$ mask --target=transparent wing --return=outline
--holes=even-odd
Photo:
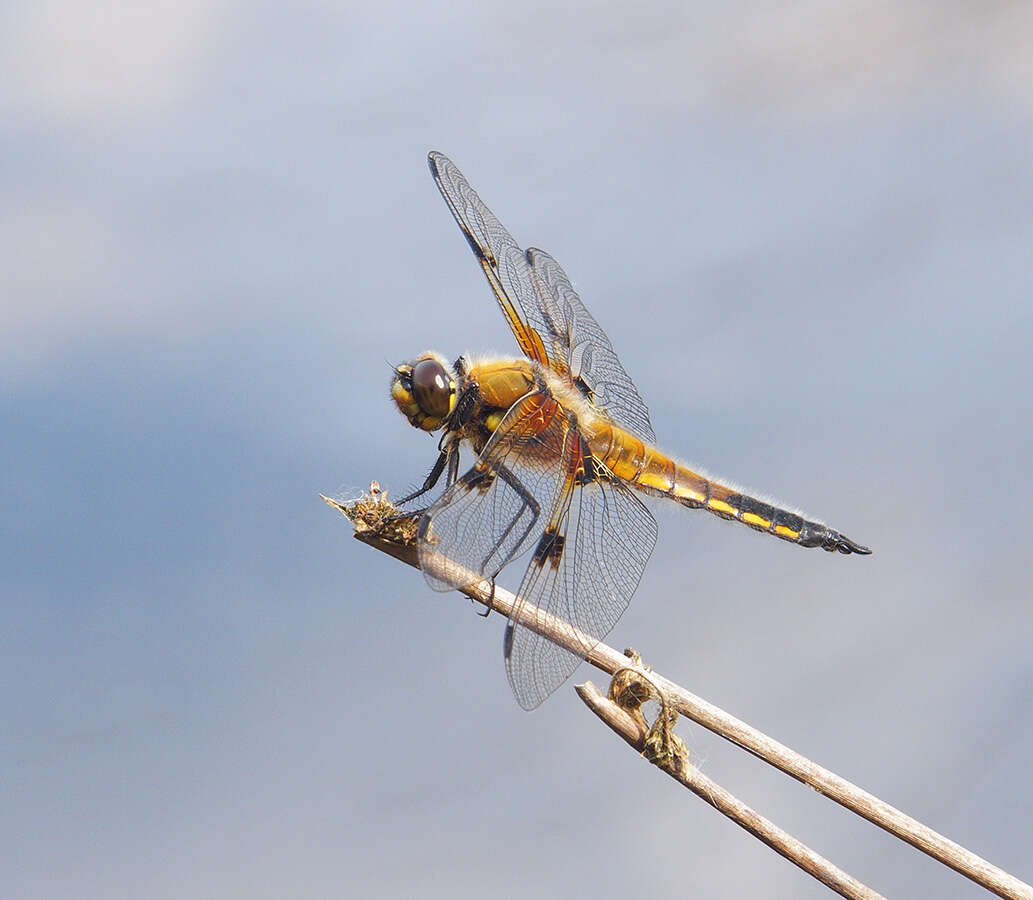
[[[525,355],[545,365],[552,366],[552,362],[541,336],[548,334],[547,324],[540,315],[532,271],[523,251],[501,223],[479,197],[456,166],[443,154],[432,151],[427,159],[437,186],[485,273],[511,329]]]
[[[562,349],[570,376],[595,405],[606,413],[616,423],[650,443],[655,443],[655,435],[650,420],[648,409],[631,378],[621,364],[605,332],[585,306],[559,263],[549,253],[532,247],[525,252],[534,274],[547,286],[547,301],[542,303],[543,317],[548,324],[552,345]]]
[[[633,492],[620,481],[603,478],[561,493],[517,594],[520,605],[512,617],[506,631],[505,657],[508,679],[520,705],[528,711],[537,707],[570,676],[584,657],[611,630],[629,604],[657,539],[657,525],[653,516]],[[556,617],[555,624],[581,646],[579,655],[572,654],[520,622],[521,610],[536,606],[535,621]],[[568,439],[568,465],[572,462],[569,449],[575,445]]]
[[[562,409],[549,394],[534,392],[519,400],[509,410],[472,468],[459,478],[424,514],[418,529],[418,545],[421,568],[430,586],[439,591],[461,588],[480,579],[494,577],[508,562],[528,549],[538,539],[565,480],[560,462],[569,425]]]
[[[524,252],[448,157],[435,151],[429,154],[429,164],[437,186],[482,267],[518,344],[526,356],[571,379],[606,416],[650,443],[656,442],[647,408],[629,375],[623,368],[605,332],[584,305],[565,272],[551,255],[535,248]]]

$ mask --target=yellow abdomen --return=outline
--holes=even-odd
[[[599,415],[573,387],[527,360],[517,359],[477,360],[468,372],[477,383],[483,403],[492,409],[483,420],[490,433],[496,429],[509,408],[537,385],[539,376],[544,378],[560,407],[574,416],[593,456],[605,465],[615,476],[634,488],[650,495],[669,498],[691,508],[704,509],[723,518],[740,522],[754,529],[805,547],[821,547],[830,551],[867,554],[869,550],[823,524],[743,493],[692,470]]]
[[[740,522],[754,529],[805,547],[819,546],[844,553],[869,553],[868,548],[859,545],[820,522],[809,520],[798,514],[742,493],[736,489],[713,480],[682,465],[657,449],[616,426],[600,421],[593,424],[590,446],[593,454],[605,464],[615,476],[650,495],[669,498],[691,508],[704,509],[723,518]]]

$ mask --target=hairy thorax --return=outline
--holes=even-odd
[[[594,444],[600,444],[599,450],[605,452],[614,439],[614,427],[605,416],[600,414],[586,397],[568,381],[530,360],[519,358],[474,358],[469,361],[467,376],[478,392],[478,407],[463,435],[479,453],[487,440],[501,423],[507,411],[519,400],[533,390],[544,388],[557,401],[564,414],[575,418],[580,432],[595,452]]]

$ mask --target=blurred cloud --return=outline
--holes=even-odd
[[[203,243],[215,240],[223,247],[250,225],[237,219],[200,219],[212,193],[234,203],[275,186],[242,176],[249,156],[259,172],[276,148],[263,145],[266,116],[236,121],[240,164],[233,172],[223,169],[223,148],[211,144],[230,115],[225,104],[260,102],[248,84],[282,90],[267,79],[272,67],[253,69],[263,28],[280,29],[288,43],[274,52],[304,92],[311,115],[342,93],[348,97],[348,116],[374,114],[370,128],[425,110],[452,118],[465,84],[506,112],[505,120],[494,120],[487,109],[472,111],[488,129],[529,128],[553,119],[559,106],[588,104],[593,116],[615,103],[628,109],[639,135],[659,128],[672,115],[725,120],[755,116],[775,126],[873,114],[907,115],[910,104],[937,106],[953,94],[970,94],[1026,116],[1033,78],[1027,47],[1033,37],[1033,19],[1026,4],[965,5],[854,3],[748,4],[716,10],[661,3],[643,6],[631,20],[614,14],[585,17],[579,4],[560,4],[531,13],[511,6],[388,5],[374,9],[308,4],[287,20],[262,6],[247,12],[232,4],[194,0],[137,7],[45,3],[6,8],[5,76],[0,98],[8,135],[3,264],[10,277],[0,335],[6,378],[26,377],[32,361],[45,367],[54,354],[119,335],[173,336],[233,315],[235,289],[191,305],[189,270],[199,265],[256,267],[259,259],[206,258]],[[146,281],[163,253],[145,222],[159,216],[173,224],[182,202],[194,203],[188,231],[177,235],[183,271],[166,271],[164,286]],[[315,77],[302,49],[318,37],[320,28],[340,30],[339,41],[320,48],[340,55],[337,82]],[[284,169],[280,203],[306,203],[289,214],[315,216],[317,197],[305,197],[302,174]],[[381,47],[429,68],[386,65]],[[374,218],[384,197],[366,197],[362,205]],[[444,52],[449,45],[465,48],[459,56]],[[176,314],[186,303],[191,319]]]
[[[87,4],[42,1],[38,3],[8,5],[3,16],[5,36],[4,88],[0,89],[0,108],[6,115],[37,123],[37,127],[75,127],[95,135],[155,117],[196,92],[217,40],[226,38],[222,28],[228,5],[210,0],[189,0],[132,5],[103,1]]]
[[[1033,63],[1027,50],[1033,35],[1033,19],[1028,4],[1017,2],[943,4],[919,0],[901,3],[852,1],[832,4],[816,0],[788,4],[770,3],[741,19],[741,37],[731,52],[723,46],[726,96],[752,106],[774,107],[779,115],[844,119],[900,105],[904,90],[913,102],[937,105],[950,94],[972,90],[1027,117],[1033,110]]]
[[[8,360],[6,370],[11,372],[11,355],[59,353],[65,343],[93,339],[103,332],[103,322],[122,324],[132,312],[119,299],[113,273],[127,270],[131,260],[124,255],[116,227],[100,219],[93,211],[68,202],[69,198],[35,195],[0,223],[0,265],[7,274],[0,339],[0,346]]]

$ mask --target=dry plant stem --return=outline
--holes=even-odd
[[[667,695],[678,712],[844,806],[1001,897],[1033,900],[1032,887],[860,788],[813,762],[655,672],[649,675]],[[521,623],[580,656],[581,650],[569,637],[571,626],[557,624],[557,619],[524,604],[520,616]],[[481,579],[464,589],[461,593],[507,617],[513,613],[515,596]],[[416,546],[386,540],[374,530],[359,531],[357,527],[355,538],[414,567],[419,567]],[[586,660],[611,676],[619,669],[628,667],[629,658],[599,641]],[[349,506],[325,497],[326,502],[351,518]]]
[[[855,900],[876,900],[883,897],[849,875],[740,801],[685,760],[681,760],[677,765],[659,767],[699,797],[790,861],[840,895]],[[600,692],[590,681],[576,687],[576,691],[589,708],[631,746],[641,753],[645,748],[647,729],[641,720],[633,716]]]

